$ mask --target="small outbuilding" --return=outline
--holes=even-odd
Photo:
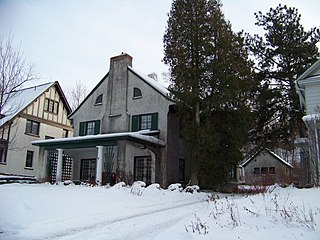
[[[286,183],[291,183],[291,178],[293,166],[278,155],[266,148],[263,148],[258,151],[251,157],[242,163],[240,167],[241,169],[241,179],[247,184],[272,185],[270,184],[279,183],[281,184]]]

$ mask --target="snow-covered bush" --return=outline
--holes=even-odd
[[[181,184],[180,183],[177,183],[169,185],[167,189],[171,191],[177,191],[181,192],[183,189]]]
[[[135,181],[131,187],[130,193],[134,195],[141,196],[142,196],[144,190],[146,186],[146,183],[145,183],[141,181],[137,181],[136,183]]]
[[[189,193],[200,192],[200,189],[198,185],[194,185],[190,186],[187,186],[184,190],[184,191]]]
[[[120,189],[124,187],[126,187],[126,186],[125,182],[121,182],[117,183],[113,186],[111,187],[114,189]]]

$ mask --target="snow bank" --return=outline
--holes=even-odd
[[[297,189],[293,187],[284,188],[276,187],[266,193],[254,195],[229,195],[217,193],[203,193],[191,194],[184,191],[180,192],[179,185],[174,183],[168,190],[162,189],[157,183],[146,187],[144,183],[140,182],[132,186],[127,186],[123,183],[119,183],[112,187],[91,187],[78,185],[22,184],[10,184],[0,185],[0,239],[12,240],[17,239],[29,240],[46,239],[82,240],[89,239],[95,240],[110,239],[194,239],[235,239],[258,240],[280,239],[289,240],[293,239],[312,240],[318,240],[320,233],[320,188],[304,189]],[[138,192],[142,194],[132,194],[133,189]]]

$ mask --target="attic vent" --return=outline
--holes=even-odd
[[[133,93],[133,97],[136,98],[142,97],[142,93],[140,89],[135,87],[134,86]]]

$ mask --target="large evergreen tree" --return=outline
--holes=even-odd
[[[249,121],[248,115],[251,83],[251,72],[245,49],[243,45],[243,36],[232,32],[230,23],[226,21],[222,12],[220,1],[212,0],[174,0],[169,14],[168,25],[164,37],[164,62],[169,65],[171,74],[171,83],[170,87],[178,104],[178,109],[184,120],[184,136],[191,157],[192,183],[197,183],[198,179],[210,187],[224,182],[227,178],[229,169],[241,160],[240,149],[245,142]]]
[[[259,83],[259,94],[257,95],[256,116],[256,122],[252,137],[257,145],[273,148],[281,147],[289,150],[293,148],[294,139],[298,136],[303,135],[304,127],[302,120],[303,114],[300,109],[298,96],[295,89],[294,82],[309,66],[315,62],[318,55],[318,51],[316,44],[319,40],[319,29],[315,28],[306,31],[300,23],[301,16],[296,8],[287,7],[280,4],[275,9],[271,8],[265,15],[261,12],[255,13],[256,19],[256,25],[263,27],[265,33],[263,37],[258,35],[248,37],[248,46],[256,61],[256,79]]]

